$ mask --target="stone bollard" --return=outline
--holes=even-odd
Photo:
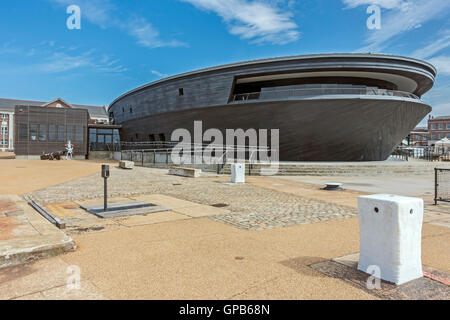
[[[358,269],[367,273],[369,269],[379,268],[381,279],[399,285],[423,277],[421,254],[421,242],[424,204],[423,199],[382,194],[380,195],[362,196],[358,198],[358,212],[360,227],[360,255]]]
[[[134,167],[134,162],[130,161],[120,161],[119,166],[120,168],[125,169],[133,169]]]
[[[238,184],[236,183],[245,183],[245,164],[233,164],[231,165],[231,169],[232,183]]]

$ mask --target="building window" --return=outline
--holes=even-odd
[[[1,118],[2,116],[2,119],[6,119],[7,118],[7,114],[2,114]]]
[[[441,134],[443,133],[439,134],[439,139],[442,139],[443,138],[443,134]]]
[[[19,124],[19,140],[22,141],[27,141],[28,139],[28,125],[26,124]]]
[[[37,141],[38,139],[38,125],[36,124],[32,124],[30,125],[29,136],[31,141]]]
[[[446,127],[448,127],[446,128],[450,130],[450,123],[447,123]]]
[[[133,112],[133,108],[131,106],[130,108],[130,114],[134,113]]]
[[[424,136],[424,140],[427,140],[428,139],[428,135],[426,133]]]
[[[443,130],[444,126],[444,124],[440,123],[439,125],[439,129],[442,130]]]
[[[42,124],[39,127],[39,141],[47,141],[47,126]]]
[[[165,134],[159,134],[159,138],[161,142],[165,142],[166,141]]]
[[[57,139],[57,126],[55,125],[49,125],[49,142],[55,142]]]
[[[436,139],[436,134],[432,134],[431,136],[433,141],[434,140]]]
[[[2,126],[1,129],[1,134],[4,135],[8,135],[8,127],[6,126]]]
[[[149,135],[149,140],[150,142],[154,142],[155,140],[155,138],[153,134]]]
[[[65,127],[63,126],[58,126],[58,142],[65,142]]]
[[[179,88],[179,96],[183,96],[184,94],[184,88]]]
[[[436,130],[436,124],[432,124],[432,126],[431,126],[433,130]]]
[[[74,141],[74,126],[70,125],[66,127],[66,137],[67,141],[72,141],[70,142]]]
[[[78,142],[82,142],[84,140],[83,127],[81,126],[75,126],[75,141]]]

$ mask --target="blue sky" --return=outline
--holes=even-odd
[[[269,57],[332,52],[378,52],[416,57],[434,63],[439,71],[436,86],[423,98],[434,107],[434,115],[450,114],[450,1],[445,0],[190,0],[30,0],[22,1],[2,0],[0,6],[0,97],[43,100],[49,100],[60,97],[73,103],[107,105],[124,92],[165,76],[225,63]],[[67,15],[66,8],[70,5],[78,5],[81,10],[81,30],[69,30],[66,26]],[[370,15],[365,11],[372,3],[381,7],[381,30],[369,30],[365,24]]]

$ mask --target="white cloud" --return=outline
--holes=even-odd
[[[377,5],[383,8],[388,9],[405,9],[408,5],[407,1],[401,0],[343,0],[344,4],[346,4],[348,8],[353,8],[364,5]]]
[[[347,7],[352,8],[363,5],[378,4],[387,10],[382,13],[382,30],[370,31],[366,40],[368,45],[358,50],[362,52],[373,51],[380,51],[387,46],[388,41],[406,32],[419,28],[426,23],[445,16],[449,14],[450,5],[450,1],[446,0],[402,0],[404,1],[396,0],[342,0]]]
[[[95,50],[91,50],[80,53],[73,52],[77,49],[68,50],[63,47],[57,48],[53,48],[55,41],[50,47],[50,42],[46,42],[27,48],[16,48],[15,55],[26,57],[27,61],[19,66],[13,66],[15,70],[30,73],[38,72],[41,73],[65,73],[84,68],[88,68],[97,72],[112,73],[121,73],[127,71],[125,67],[121,65],[119,60],[104,54],[100,56],[95,54]]]
[[[440,51],[450,46],[450,30],[446,30],[443,34],[442,38],[439,39],[434,41],[427,46],[423,48],[419,49],[412,53],[412,56],[417,58],[420,59],[424,59],[430,57],[434,55]]]
[[[82,18],[86,18],[90,23],[95,24],[99,26],[104,29],[114,24],[114,14],[115,6],[108,0],[48,0],[50,1],[64,6],[77,5],[79,6],[81,10]]]
[[[168,76],[168,75],[155,70],[152,70],[151,73],[159,77],[163,78]]]
[[[291,12],[279,8],[273,3],[266,1],[230,0],[226,1],[220,0],[180,0],[190,3],[200,9],[207,11],[214,12],[221,17],[227,25],[231,34],[241,37],[242,39],[249,40],[253,43],[261,43],[284,44],[296,41],[300,38],[300,33],[298,30],[298,25],[293,21]]]
[[[446,75],[450,75],[450,56],[441,55],[427,60],[436,67],[438,71],[438,74]]]
[[[160,39],[159,32],[153,27],[151,23],[140,17],[136,17],[127,24],[123,26],[131,35],[137,39],[138,44],[144,47],[152,48],[167,47],[172,47],[187,46],[187,44],[174,40],[166,42]]]
[[[187,45],[176,40],[168,41],[161,40],[159,32],[145,18],[136,16],[132,17],[124,17],[120,11],[115,7],[111,0],[47,0],[49,1],[64,6],[68,6],[74,4],[79,6],[81,10],[81,20],[85,19],[91,23],[99,26],[104,29],[109,28],[117,28],[127,33],[135,38],[138,44],[144,47],[150,48],[169,47],[185,46]]]
[[[450,103],[442,103],[438,104],[432,105],[433,111],[432,110],[432,115],[437,116],[444,116],[450,115]]]

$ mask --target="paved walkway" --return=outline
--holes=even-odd
[[[247,185],[233,186],[226,184],[230,177],[208,176],[197,180],[166,175],[167,171],[143,168],[127,171],[112,168],[109,185],[112,197],[151,197],[148,201],[167,201],[189,201],[189,205],[179,205],[176,217],[186,217],[168,220],[164,217],[130,217],[135,220],[111,221],[115,226],[70,233],[79,247],[76,252],[14,268],[0,270],[0,292],[8,292],[6,299],[90,298],[129,299],[378,299],[377,295],[315,270],[310,266],[359,252],[359,225],[355,214],[358,191],[326,193],[316,186],[276,178],[250,177]],[[71,204],[102,198],[104,184],[98,173],[32,192],[33,196],[48,205],[61,206],[71,213]],[[423,230],[423,264],[445,272],[450,272],[450,228],[426,223]],[[64,285],[69,277],[67,267],[77,267],[81,272],[81,288],[77,291],[70,290]],[[278,217],[255,229],[251,224],[256,220],[272,215]],[[322,223],[313,213],[324,209]],[[336,217],[341,211],[350,217]],[[21,184],[21,176],[17,175],[17,184]],[[228,221],[217,218],[231,216]],[[232,221],[238,221],[236,228]],[[69,171],[72,163],[67,163]]]

